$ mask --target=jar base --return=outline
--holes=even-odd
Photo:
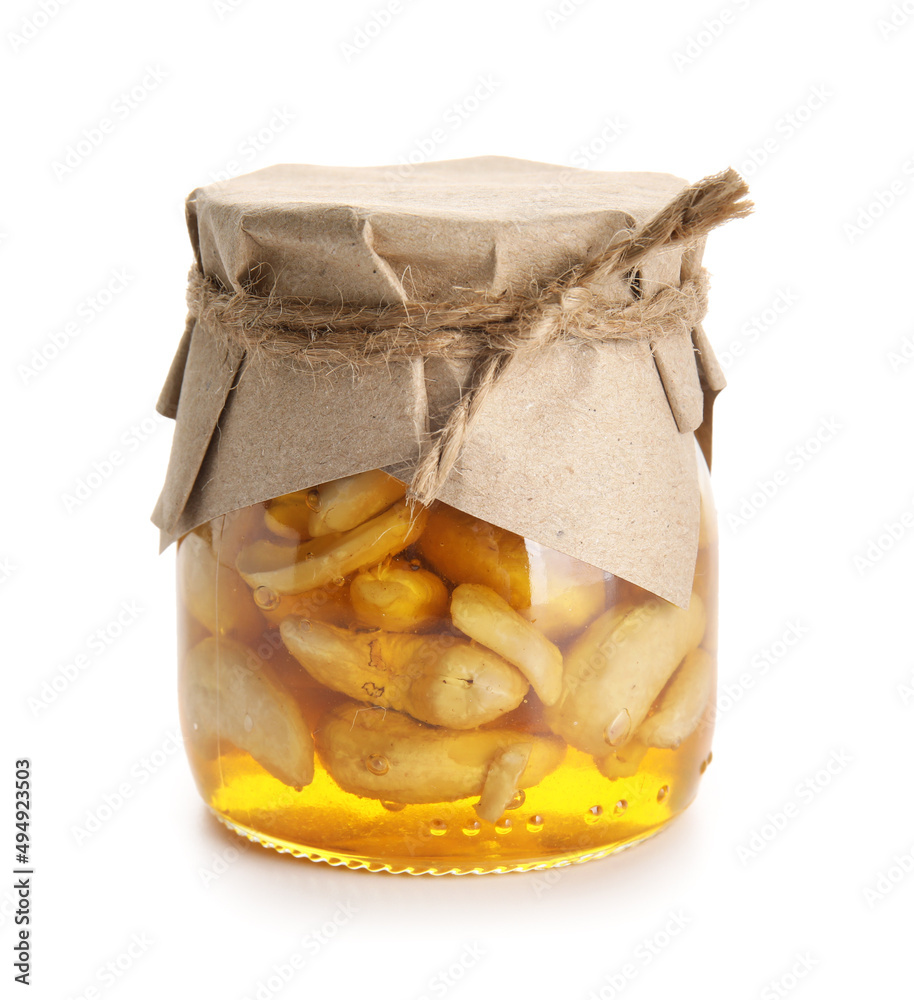
[[[442,864],[442,859],[411,858],[407,861],[384,861],[374,858],[310,847],[266,835],[237,822],[210,806],[209,810],[218,821],[238,835],[265,848],[294,857],[336,866],[344,866],[352,870],[365,870],[392,874],[437,875],[495,874],[517,872],[539,871],[570,866],[601,859],[628,849],[652,839],[667,829],[682,812],[674,814],[654,828],[598,849],[591,848],[513,862],[496,861],[471,864]]]

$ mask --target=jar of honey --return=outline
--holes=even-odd
[[[168,478],[154,517],[166,543],[178,541],[180,714],[190,766],[203,800],[218,818],[241,835],[296,856],[378,871],[442,874],[540,869],[601,857],[654,835],[690,804],[711,757],[716,675],[717,533],[708,472],[711,403],[724,382],[700,325],[706,295],[700,253],[710,227],[747,211],[742,182],[730,172],[692,186],[666,175],[606,175],[496,157],[419,167],[409,182],[391,180],[383,168],[273,168],[193,192],[188,213],[197,262],[191,276],[190,321],[159,406],[178,422]]]

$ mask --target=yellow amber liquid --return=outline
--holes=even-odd
[[[217,817],[241,835],[285,853],[353,868],[419,874],[507,872],[555,867],[602,857],[654,835],[690,804],[709,760],[715,695],[713,691],[701,723],[676,749],[649,749],[633,776],[609,779],[599,771],[591,756],[569,746],[560,765],[533,787],[520,790],[496,823],[480,820],[473,808],[479,796],[428,804],[388,802],[342,790],[316,753],[313,781],[299,790],[288,786],[227,740],[201,740],[192,719],[181,713],[191,768],[201,795]],[[702,535],[694,587],[707,607],[708,621],[702,647],[716,655],[717,554],[715,528],[706,479],[703,483]],[[279,639],[275,622],[226,615],[234,634],[281,673],[291,662]],[[343,696],[310,683],[303,688],[290,684],[312,731],[318,732],[322,714],[343,700]],[[242,546],[261,530],[262,505],[226,517],[232,524],[222,524],[222,546]],[[531,690],[523,704],[496,724],[523,732],[548,733],[541,704]],[[188,650],[210,633],[185,604],[180,608],[181,686],[184,710],[184,664]],[[607,578],[607,606],[634,593],[650,598],[629,584]],[[222,601],[246,601],[249,595],[240,587]],[[421,548],[411,545],[402,556],[422,561]],[[566,650],[576,636],[570,636],[559,644]]]
[[[563,764],[534,788],[526,790],[495,825],[478,820],[470,800],[429,805],[407,805],[393,812],[377,801],[343,792],[319,763],[312,784],[298,793],[275,779],[246,755],[227,748],[217,762],[190,757],[200,792],[219,818],[250,839],[295,855],[356,868],[425,874],[505,872],[549,867],[601,857],[653,835],[690,804],[709,757],[709,734],[696,734],[676,750],[651,750],[635,777],[609,781],[595,768],[588,756],[571,748]]]

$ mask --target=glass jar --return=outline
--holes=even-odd
[[[217,817],[237,832],[280,851],[355,868],[416,873],[499,872],[545,868],[601,857],[656,834],[691,803],[708,762],[716,697],[717,533],[707,469],[699,451],[701,490],[700,539],[690,607],[686,611],[603,571],[436,501],[428,510],[408,506],[404,484],[380,471],[351,476],[219,516],[182,537],[178,554],[181,718],[191,767],[201,795]]]

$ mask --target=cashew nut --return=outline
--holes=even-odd
[[[343,583],[331,582],[325,586],[298,594],[280,595],[268,588],[255,588],[253,599],[269,622],[278,626],[287,617],[295,617],[313,619],[344,626],[349,625],[353,621],[354,611],[349,599],[349,588]]]
[[[705,626],[705,612],[701,599],[693,593],[688,612],[657,598],[640,605],[624,605],[607,611],[593,622],[566,653],[562,695],[557,704],[545,711],[552,728],[570,744],[599,758],[626,744],[644,720],[652,704],[678,665],[700,642]]]
[[[308,519],[311,513],[307,500],[309,491],[298,491],[275,498],[266,503],[263,518],[265,527],[275,536],[295,542],[300,542],[309,538]]]
[[[697,727],[708,704],[714,685],[714,664],[710,655],[702,648],[694,650],[686,656],[661,693],[655,704],[655,710],[641,725],[636,734],[639,741],[648,746],[671,749],[678,747]]]
[[[529,681],[544,704],[551,705],[557,701],[562,688],[562,655],[560,650],[495,592],[486,586],[477,584],[462,584],[454,589],[451,599],[451,612],[454,625],[471,638],[492,650],[517,667]]]
[[[405,484],[380,470],[374,470],[328,482],[305,493],[309,514],[307,521],[307,530],[313,537],[350,530],[378,514],[405,496],[406,488]]]
[[[612,779],[634,776],[649,748],[674,749],[696,729],[709,702],[714,686],[714,663],[710,655],[700,648],[689,653],[678,667],[653,704],[652,713],[644,721],[630,740],[616,751],[596,760],[599,771]]]
[[[314,621],[290,618],[283,621],[279,631],[287,648],[314,678],[331,689],[379,706],[400,710],[431,724],[466,730],[496,719],[520,705],[528,689],[528,683],[516,669],[491,652],[445,635],[414,635],[376,630],[359,633]]]
[[[605,609],[604,575],[601,570],[443,504],[436,504],[431,509],[427,527],[420,542],[421,552],[435,570],[456,584],[473,583],[489,587],[550,639],[558,641],[580,630]]]
[[[501,816],[513,799],[520,785],[521,777],[527,766],[533,747],[533,743],[519,743],[499,752],[490,765],[486,775],[480,800],[474,809],[480,818],[489,822],[494,822]]]
[[[254,641],[264,632],[266,626],[251,597],[251,593],[235,570],[219,562],[211,546],[200,533],[191,532],[181,539],[177,552],[178,592],[180,600],[189,613],[213,635],[234,636]]]
[[[187,725],[186,730],[203,743],[227,741],[248,754],[275,777],[297,790],[311,783],[314,772],[314,748],[311,734],[304,722],[296,701],[269,666],[243,645],[230,640],[207,638],[194,647],[187,655],[182,678],[182,712]]]
[[[298,594],[323,587],[402,550],[420,536],[428,514],[425,509],[412,510],[404,500],[378,516],[346,532],[325,535],[305,542],[292,554],[289,547],[269,541],[259,541],[241,551],[237,560],[238,571],[252,588],[264,586],[280,594]]]
[[[528,607],[530,603],[529,567],[523,538],[447,505],[436,503],[430,510],[427,527],[420,542],[421,552],[434,569],[455,583],[478,583],[489,587],[516,609]]]
[[[328,772],[343,789],[357,795],[407,804],[445,802],[482,794],[492,761],[502,752],[513,746],[529,747],[529,757],[518,779],[519,787],[530,788],[561,764],[565,748],[556,737],[540,737],[504,729],[491,729],[457,732],[429,727],[401,713],[348,701],[329,712],[315,733],[318,754]]]
[[[420,630],[439,621],[447,613],[448,591],[442,581],[433,573],[403,559],[386,560],[374,567],[362,571],[351,581],[350,592],[352,606],[360,622],[366,625],[400,632]]]

